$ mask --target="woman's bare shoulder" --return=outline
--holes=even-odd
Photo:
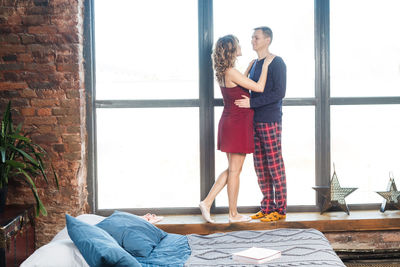
[[[237,69],[232,67],[233,68],[228,68],[225,73],[227,76],[231,76],[236,75],[240,73]]]

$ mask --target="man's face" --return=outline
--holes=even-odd
[[[253,47],[253,50],[258,51],[260,51],[266,49],[269,45],[270,41],[270,37],[266,37],[262,31],[263,30],[257,30],[253,32],[251,43]]]

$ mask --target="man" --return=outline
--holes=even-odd
[[[263,195],[260,211],[253,215],[251,219],[259,219],[264,222],[275,221],[286,218],[287,197],[285,168],[282,156],[281,149],[282,111],[282,99],[284,98],[286,90],[286,66],[282,58],[275,56],[268,69],[267,82],[263,93],[251,92],[251,98],[244,97],[235,101],[236,105],[242,108],[254,108],[254,131],[255,151],[253,155],[255,170],[258,177],[258,182]],[[257,52],[258,58],[253,65],[249,75],[252,80],[257,81],[260,75],[263,63],[265,58],[271,55],[269,48],[273,38],[273,34],[270,28],[266,27],[259,27],[254,29],[252,40],[253,49]]]

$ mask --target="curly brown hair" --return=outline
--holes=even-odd
[[[237,51],[239,40],[233,35],[227,35],[218,39],[215,45],[215,47],[212,55],[213,59],[214,68],[217,80],[219,84],[223,84],[224,76],[227,69],[233,67],[235,63],[237,56]]]

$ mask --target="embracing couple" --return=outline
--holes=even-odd
[[[258,27],[254,29],[251,43],[259,58],[251,62],[243,75],[235,67],[236,58],[242,54],[238,39],[231,34],[218,39],[213,52],[213,61],[216,78],[220,86],[224,101],[224,110],[219,123],[218,132],[218,149],[226,153],[228,161],[228,168],[220,174],[207,196],[199,205],[203,218],[210,223],[214,223],[210,215],[210,208],[218,193],[227,185],[229,205],[229,222],[245,222],[255,218],[265,222],[274,221],[286,218],[286,211],[287,201],[285,169],[281,151],[282,107],[282,100],[285,96],[286,86],[286,65],[281,58],[270,53],[269,48],[274,35],[269,27]],[[258,179],[258,183],[263,195],[259,212],[250,217],[237,212],[237,202],[239,190],[239,178],[245,158],[248,153],[253,153],[254,166]]]

